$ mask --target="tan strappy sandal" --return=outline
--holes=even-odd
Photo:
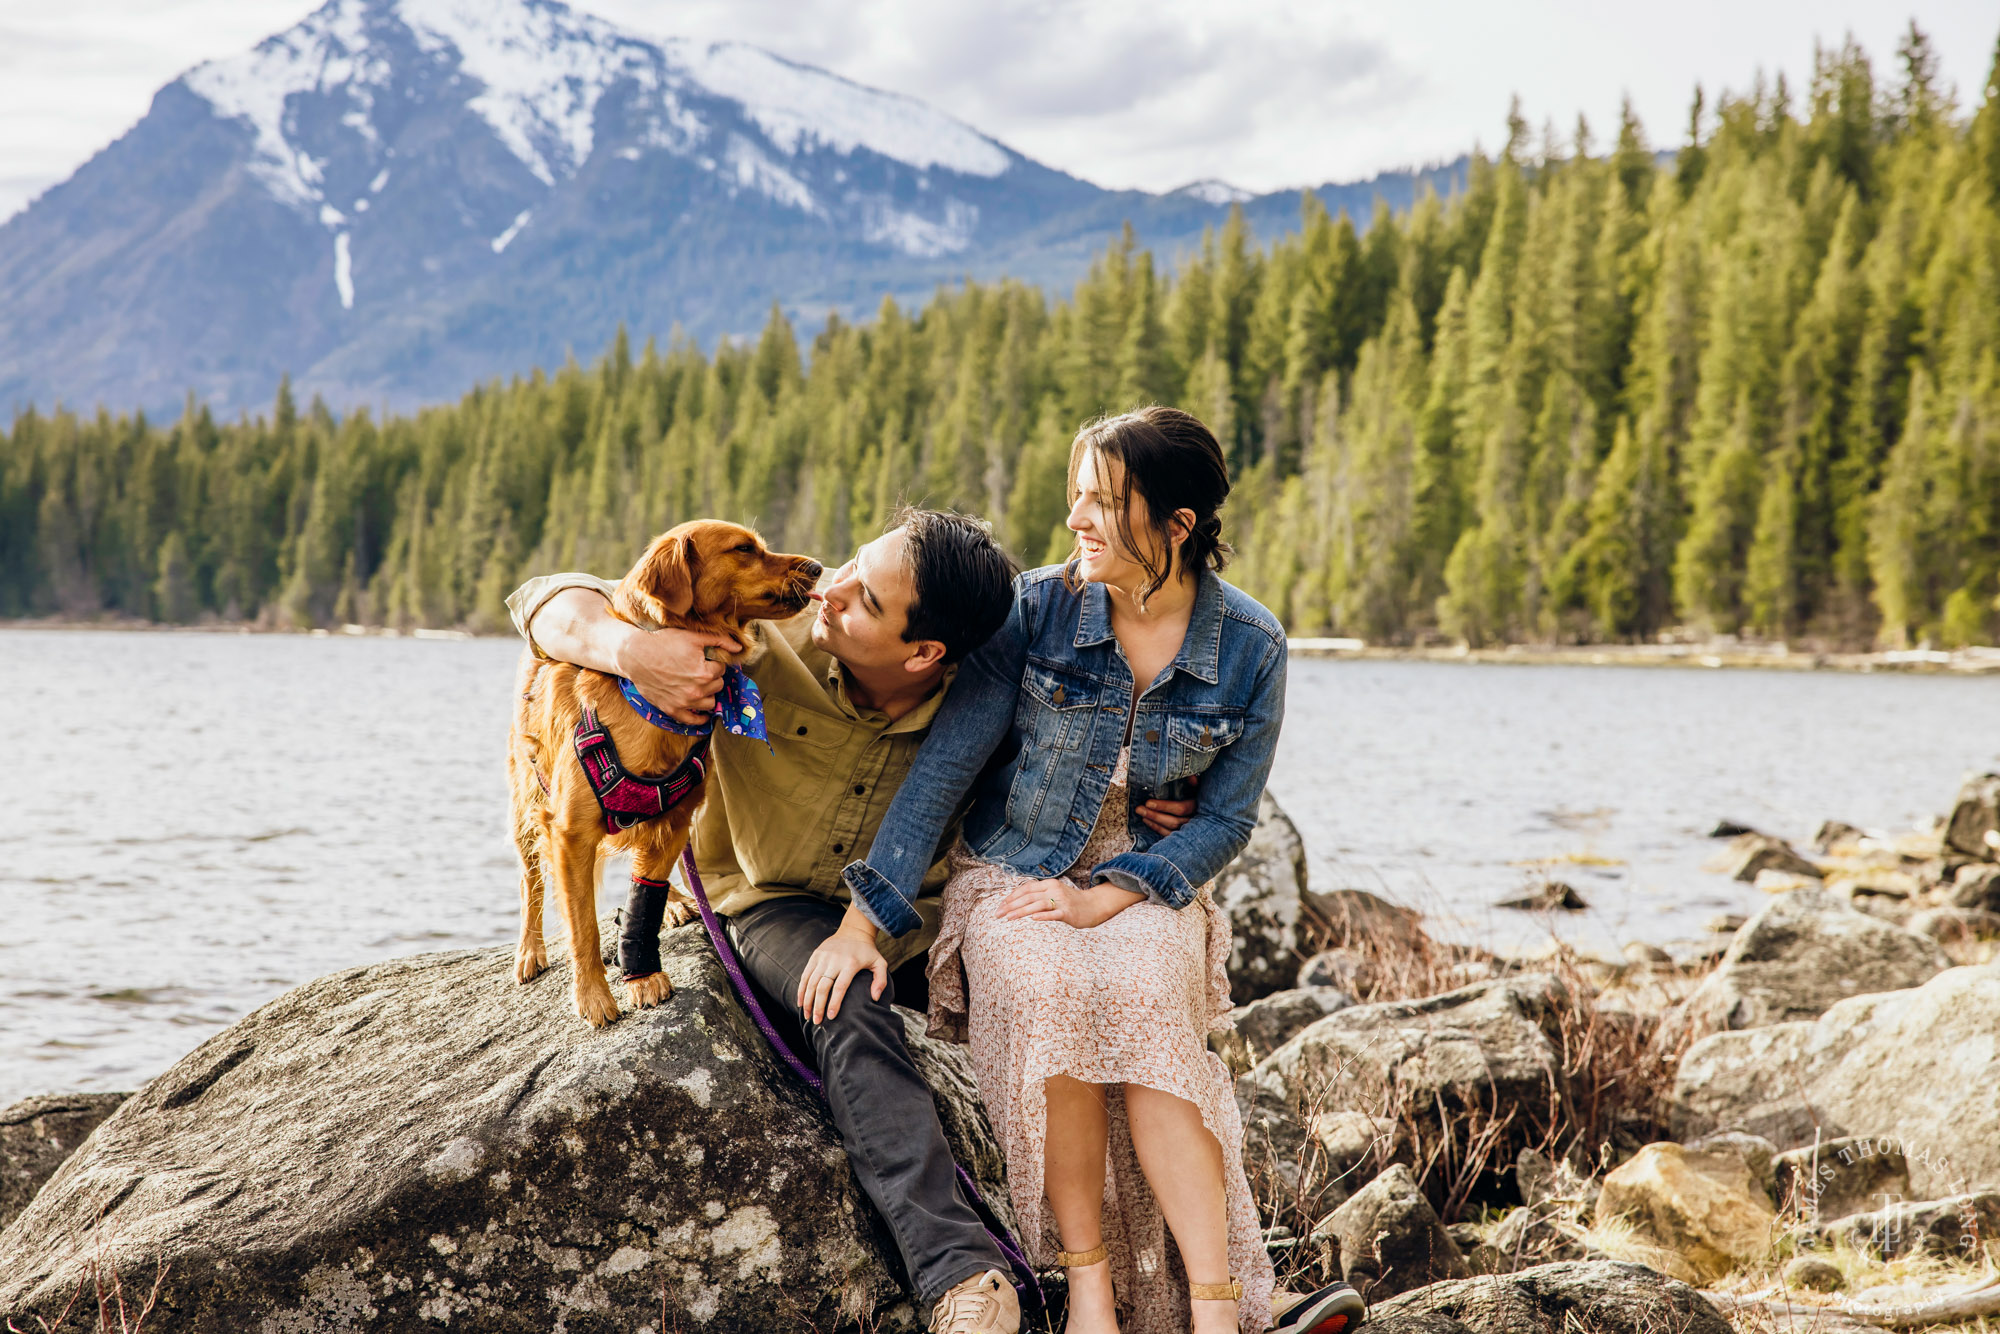
[[[1219,1284],[1189,1284],[1189,1294],[1192,1300],[1240,1301],[1243,1294],[1243,1286],[1239,1278],[1232,1277],[1228,1282]]]
[[[1058,1265],[1067,1268],[1089,1267],[1108,1260],[1108,1243],[1100,1243],[1097,1247],[1085,1252],[1058,1251],[1056,1258]]]

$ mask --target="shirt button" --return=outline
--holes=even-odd
[[[797,728],[797,735],[803,736],[808,734],[808,728],[802,725]]]
[[[1149,729],[1146,734],[1146,740],[1150,743],[1157,743],[1160,738],[1160,734],[1157,729]]]
[[[853,789],[854,793],[857,795],[863,795],[866,791],[865,785],[856,784]]]
[[[844,844],[837,843],[832,846],[832,851],[837,854],[841,854],[844,853]]]

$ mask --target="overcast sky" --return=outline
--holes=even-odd
[[[2000,7],[1991,0],[1699,0],[1644,6],[1577,0],[1414,0],[1364,5],[1344,0],[1004,0],[983,4],[930,0],[587,0],[579,6],[641,33],[743,40],[865,83],[918,96],[1036,159],[1107,186],[1162,190],[1211,176],[1257,191],[1366,177],[1384,169],[1449,159],[1475,144],[1499,145],[1509,98],[1517,92],[1531,121],[1557,120],[1566,135],[1581,111],[1604,141],[1628,92],[1657,147],[1679,141],[1693,86],[1745,88],[1761,68],[1805,87],[1815,38],[1835,44],[1850,30],[1888,72],[1899,33],[1912,17],[1934,38],[1963,108],[1977,102],[2000,31]],[[67,175],[143,115],[156,89],[199,61],[244,50],[317,8],[313,0],[0,0],[0,219]]]

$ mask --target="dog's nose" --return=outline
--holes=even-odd
[[[819,562],[808,559],[802,562],[799,573],[805,578],[816,581],[823,574],[823,567]]]

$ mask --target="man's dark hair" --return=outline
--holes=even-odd
[[[944,662],[956,663],[983,645],[1003,624],[1012,607],[1015,565],[984,522],[959,513],[904,507],[889,526],[905,531],[914,590],[903,635],[904,642],[935,640],[944,644]]]

